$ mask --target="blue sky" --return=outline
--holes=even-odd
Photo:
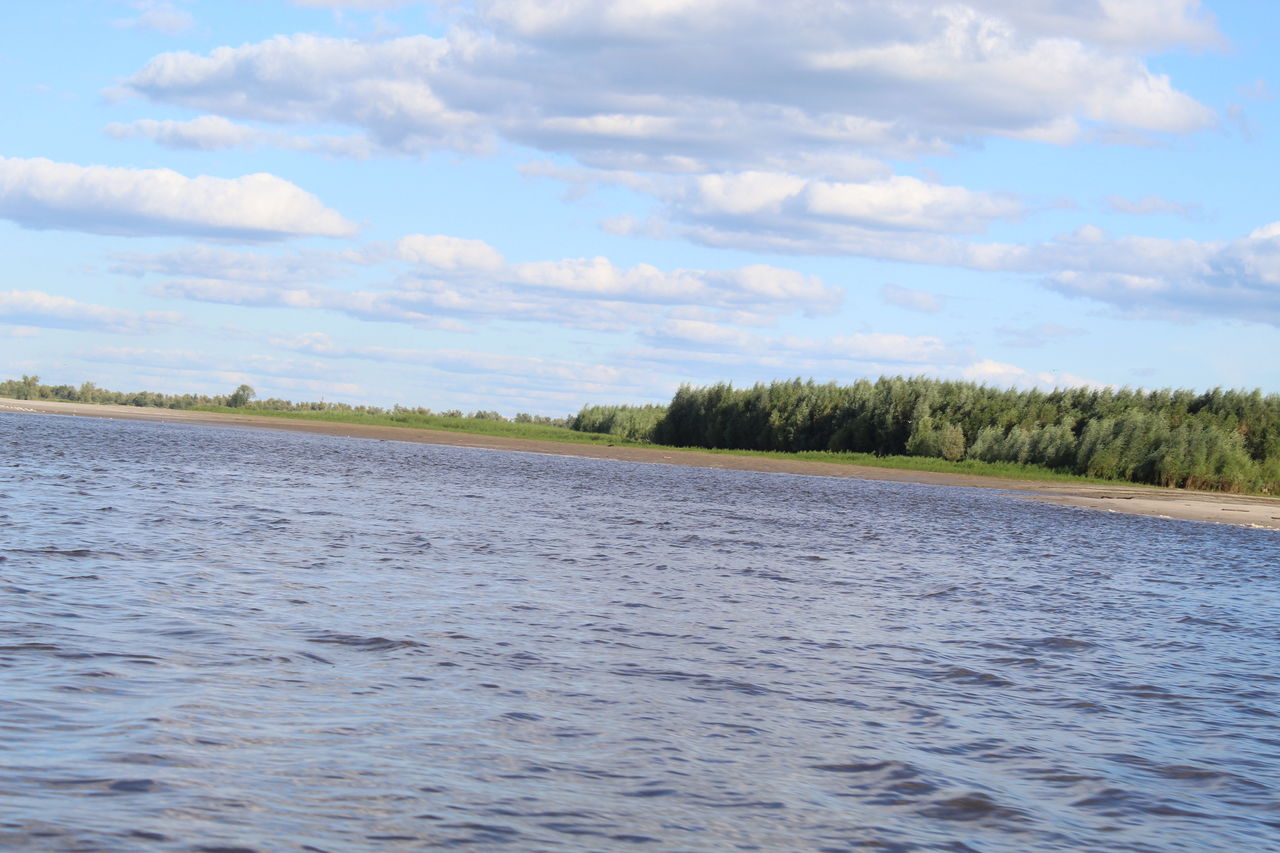
[[[797,376],[844,382],[887,374],[960,378],[1001,386],[1257,387],[1280,392],[1280,181],[1276,179],[1278,14],[1269,3],[1180,0],[970,0],[950,3],[837,0],[438,0],[87,0],[12,4],[0,42],[0,237],[8,272],[0,286],[0,376],[170,392],[225,393],[245,381],[263,396],[560,415],[592,403],[666,401],[681,382],[747,384]]]

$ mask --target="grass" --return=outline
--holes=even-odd
[[[1157,488],[1148,484],[1091,477],[1056,470],[1040,466],[1007,462],[987,462],[976,460],[949,461],[942,458],[902,456],[878,456],[867,453],[814,451],[791,452],[680,448],[669,448],[677,450],[695,450],[699,452],[821,462],[880,468],[991,477],[1005,479],[1116,485]]]
[[[611,435],[575,432],[566,428],[533,423],[522,423],[474,418],[406,413],[371,414],[339,411],[288,411],[208,406],[200,406],[191,410],[220,414],[233,414],[272,417],[284,419],[356,424],[425,430],[432,430],[510,438],[581,444],[640,446],[638,442],[630,441]]]
[[[821,462],[882,468],[991,477],[1004,479],[1042,481],[1140,486],[1144,484],[1087,477],[1031,465],[963,460],[954,462],[937,458],[900,456],[879,456],[863,453],[839,453],[815,451],[788,453],[784,452],[673,447],[643,443],[607,434],[580,432],[550,425],[407,413],[370,414],[338,411],[285,411],[222,407],[195,407],[197,411],[272,417],[289,419],[443,431],[508,438],[603,446],[644,447],[672,452],[732,455]]]

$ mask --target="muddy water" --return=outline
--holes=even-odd
[[[689,850],[1280,850],[1279,540],[1274,532],[1111,515],[1028,503],[991,491],[684,468],[292,434],[0,413],[0,848],[23,850]]]

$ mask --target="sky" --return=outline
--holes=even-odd
[[[0,196],[0,377],[172,393],[227,393],[246,382],[262,397],[565,416],[588,404],[665,402],[682,383],[746,385],[796,377],[844,383],[887,375],[962,379],[1001,387],[1280,388],[1279,7],[1254,0],[480,0],[51,0],[7,5],[0,48]]]

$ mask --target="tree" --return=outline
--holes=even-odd
[[[230,396],[227,401],[227,406],[234,408],[244,407],[255,397],[256,393],[252,387],[246,384],[241,384]]]
[[[27,400],[39,399],[40,379],[39,375],[27,375],[23,374],[20,383],[14,396],[16,399]]]

